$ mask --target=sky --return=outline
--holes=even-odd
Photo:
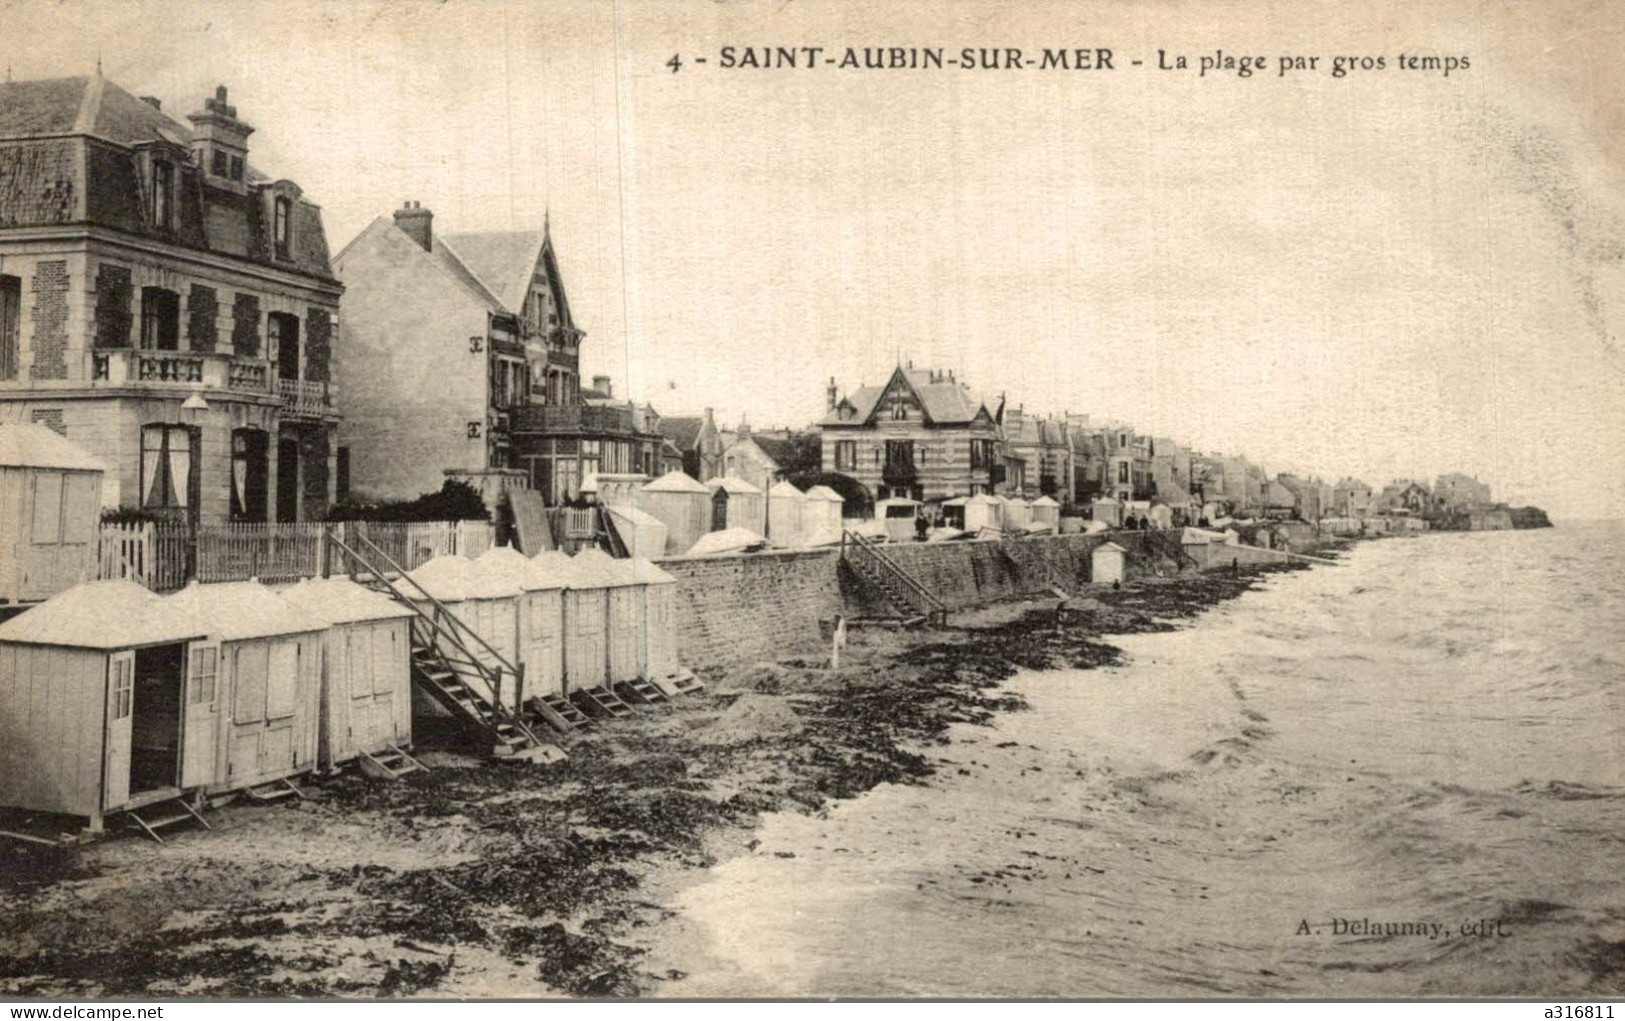
[[[0,59],[17,79],[88,73],[100,55],[107,77],[184,115],[222,82],[254,133],[250,159],[321,204],[332,250],[409,199],[434,211],[440,232],[551,227],[577,324],[588,331],[582,367],[671,416],[714,408],[721,422],[803,426],[823,413],[825,387],[880,383],[899,361],[954,370],[981,395],[1038,413],[1088,413],[1205,450],[1245,454],[1268,469],[1384,481],[1461,470],[1491,482],[1498,498],[1541,504],[1558,517],[1620,516],[1625,505],[1625,371],[1619,347],[1625,299],[1625,26],[1606,0],[1524,5],[1241,2],[843,4],[797,0],[418,2],[0,3]],[[944,46],[1112,48],[1113,72],[764,70],[718,67],[722,46]],[[1200,56],[1264,55],[1263,73],[1196,75]],[[1470,69],[1444,75],[1396,67],[1399,53],[1469,57]],[[1385,70],[1327,74],[1334,55],[1385,56]],[[1318,70],[1276,75],[1283,54],[1320,56]],[[1192,71],[1159,70],[1157,51],[1189,58]]]

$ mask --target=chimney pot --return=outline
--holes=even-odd
[[[601,392],[607,397],[613,397],[613,387],[612,378],[607,375],[595,375],[593,378],[593,389]]]

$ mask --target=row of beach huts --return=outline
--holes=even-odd
[[[352,573],[273,588],[256,581],[198,585],[162,597],[128,580],[82,582],[0,624],[0,806],[15,821],[33,813],[84,820],[83,836],[101,832],[108,817],[121,816],[156,838],[164,826],[191,821],[207,826],[204,809],[227,795],[269,801],[300,796],[297,778],[357,766],[374,775],[395,776],[422,767],[412,754],[414,717],[438,716],[455,721],[495,754],[550,758],[563,754],[541,736],[587,723],[589,715],[631,713],[625,701],[660,701],[699,687],[677,662],[675,579],[648,560],[614,559],[596,549],[526,555],[498,546],[474,560],[443,555],[398,578],[372,571],[363,554],[350,561]],[[27,826],[0,829],[28,839]]]
[[[804,491],[784,480],[765,490],[736,477],[718,477],[703,484],[676,470],[650,482],[640,475],[598,475],[588,480],[583,493],[602,507],[629,551],[638,556],[715,555],[771,546],[788,549],[838,545],[845,530],[871,539],[904,542],[919,539],[923,518],[928,542],[1003,535],[1053,534],[1062,531],[1061,504],[1048,496],[1032,500],[983,494],[949,500],[929,508],[917,501],[898,497],[877,502],[872,519],[843,519],[843,498],[831,488],[819,484]]]

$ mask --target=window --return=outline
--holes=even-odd
[[[113,664],[113,683],[112,716],[116,721],[131,717],[133,698],[133,659],[122,659]]]
[[[18,379],[20,362],[20,307],[21,279],[15,276],[0,275],[0,379]]]
[[[212,151],[212,164],[211,171],[213,175],[224,178],[229,176],[229,155],[222,150],[216,149]]]
[[[300,377],[300,355],[299,330],[300,322],[297,316],[280,313],[267,313],[268,355],[277,362],[278,379],[297,381]]]
[[[187,509],[193,505],[192,495],[196,481],[193,465],[193,431],[186,426],[172,425],[148,425],[142,431],[141,490],[143,507],[150,509]]]
[[[1125,461],[1119,462],[1118,483],[1125,483],[1129,481],[1129,464]]]
[[[1127,434],[1119,434],[1119,443],[1118,445],[1120,449],[1127,446],[1128,442]]]
[[[835,442],[835,467],[837,471],[856,470],[856,460],[855,441],[849,440],[841,440]]]
[[[266,522],[267,511],[269,435],[261,429],[243,428],[232,432],[232,493],[231,510],[233,521]]]
[[[211,647],[192,650],[190,700],[191,704],[198,705],[214,703],[217,697],[218,649]]]
[[[905,441],[887,440],[886,445],[886,466],[893,469],[912,468],[914,463],[913,441]]]
[[[146,350],[178,351],[179,331],[179,297],[175,292],[160,288],[149,287],[142,290],[141,326],[140,347]]]
[[[895,421],[903,421],[908,419],[908,412],[907,405],[900,400],[892,405],[892,419]]]
[[[166,228],[172,227],[173,169],[170,163],[159,161],[153,164],[153,201],[152,205],[153,221],[156,226]]]
[[[276,257],[280,259],[290,259],[290,230],[291,200],[279,197],[274,202],[274,240]]]
[[[236,156],[232,156],[230,160],[230,176],[233,181],[242,181],[244,178],[244,161],[242,157]]]
[[[992,466],[994,462],[993,453],[993,441],[986,439],[971,439],[970,444],[970,463],[973,470],[984,469]]]

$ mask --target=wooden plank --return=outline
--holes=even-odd
[[[529,490],[512,490],[509,495],[515,522],[519,549],[530,557],[539,552],[556,548],[547,520],[544,504],[540,493]]]

